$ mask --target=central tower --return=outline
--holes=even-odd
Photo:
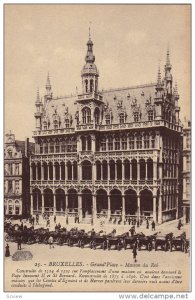
[[[95,62],[95,57],[93,54],[93,43],[91,39],[90,32],[89,30],[89,39],[87,43],[87,53],[85,59],[86,63],[83,67],[81,72],[82,82],[83,94],[93,93],[93,92],[97,93],[98,91],[98,80],[99,74],[96,66],[94,62]]]

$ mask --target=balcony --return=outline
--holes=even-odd
[[[103,96],[97,93],[93,92],[93,93],[84,94],[78,95],[78,97],[77,101],[83,101],[90,100],[103,101]]]
[[[67,134],[71,134],[75,132],[75,129],[73,128],[62,128],[64,129],[59,129],[43,130],[39,130],[33,131],[33,136],[45,136],[52,135]]]
[[[83,131],[88,130],[86,131],[93,130],[99,130],[100,125],[91,123],[91,124],[76,125],[76,131]]]

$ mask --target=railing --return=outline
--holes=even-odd
[[[173,130],[181,132],[183,128],[179,125],[175,124],[162,120],[152,120],[154,121],[135,122],[129,123],[117,124],[101,125],[92,123],[90,124],[84,124],[78,125],[74,128],[51,129],[49,130],[39,130],[33,131],[33,135],[36,136],[52,135],[67,134],[75,133],[75,131],[92,130],[106,131],[111,130],[129,129],[133,129],[151,127],[156,127],[160,126],[162,127],[166,127]],[[83,100],[88,99],[92,96],[88,95],[85,95],[83,99]],[[100,95],[98,99],[100,100]],[[80,97],[82,96],[77,96]]]
[[[52,135],[65,134],[63,133],[67,134],[74,133],[75,131],[75,129],[73,128],[62,128],[64,129],[59,129],[43,130],[39,130],[33,131],[33,135],[35,136],[40,135],[44,136],[42,135]]]
[[[102,101],[103,97],[103,96],[97,93],[93,92],[94,93],[90,93],[78,95],[78,100],[85,100],[96,99],[94,100]]]

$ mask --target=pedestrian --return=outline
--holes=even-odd
[[[5,248],[5,257],[9,257],[10,256],[10,252],[8,242]]]
[[[47,219],[47,225],[46,226],[50,227],[50,221],[51,220]]]
[[[147,218],[146,223],[146,229],[149,229],[149,220]]]
[[[135,243],[133,247],[133,252],[132,250],[134,262],[137,262],[136,258],[137,254],[137,244]]]
[[[180,230],[183,225],[182,224],[181,220],[179,220],[178,224],[178,228],[177,226],[178,230]]]
[[[48,240],[50,247],[51,248],[49,249],[54,248],[53,243],[53,237],[51,235]]]
[[[23,232],[24,227],[23,224],[23,222],[21,222],[21,226],[20,227]]]
[[[18,251],[19,250],[21,250],[21,247],[22,239],[20,235],[17,240]]]
[[[56,223],[56,215],[54,215],[54,223]]]
[[[152,226],[152,231],[155,231],[155,223],[153,219],[151,226]]]
[[[140,223],[138,218],[137,223],[137,227],[139,227]]]

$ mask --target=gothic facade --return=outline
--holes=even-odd
[[[189,121],[185,121],[183,129],[183,216],[185,224],[190,222],[190,209],[191,189],[191,122]]]
[[[23,141],[15,140],[15,135],[10,132],[5,135],[4,160],[4,216],[20,216],[29,214],[30,210],[30,173],[29,158],[31,153],[35,150],[33,149],[34,143],[29,143],[29,140]]]
[[[81,71],[82,87],[82,92],[68,97],[53,97],[49,74],[46,85],[46,92],[42,101],[37,91],[35,119],[36,123],[36,129],[33,134],[35,142],[35,154],[31,156],[31,177],[30,181],[31,201],[31,214],[44,213],[62,215],[70,219],[77,215],[83,222],[104,220],[106,222],[119,219],[124,223],[128,217],[145,218],[153,218],[156,222],[161,223],[178,217],[179,193],[179,162],[181,155],[181,135],[182,129],[179,117],[179,112],[177,84],[173,88],[169,50],[167,53],[163,79],[159,68],[156,83],[109,90],[99,91],[98,86],[99,74],[93,53],[93,43],[90,37],[87,43],[87,53],[85,59],[85,64]]]

